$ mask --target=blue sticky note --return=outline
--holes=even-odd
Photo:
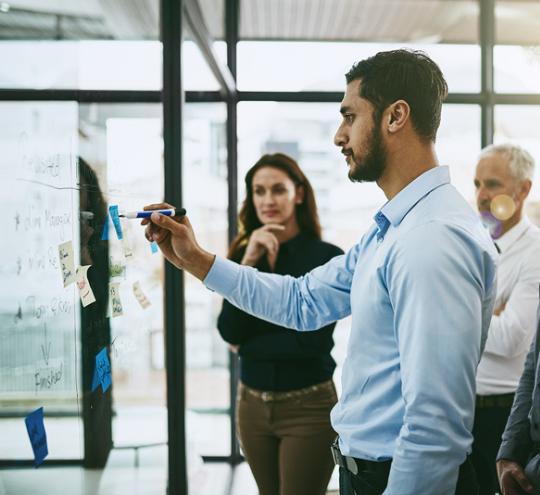
[[[121,240],[123,238],[121,226],[118,209],[118,205],[112,205],[110,206],[109,207],[109,211],[118,239]]]
[[[100,384],[100,383],[97,372],[97,367],[95,367],[94,370],[91,387],[91,391],[93,392],[97,389]]]
[[[101,240],[108,240],[109,234],[109,216],[107,215],[104,222],[101,236]]]
[[[157,253],[158,251],[158,246],[156,242],[154,241],[150,243],[151,250],[153,254]]]
[[[111,374],[110,364],[105,347],[96,355],[96,372],[100,385],[101,383],[103,393],[105,393],[112,383]]]
[[[40,407],[28,415],[25,419],[25,423],[34,454],[35,462],[35,466],[37,467],[42,464],[48,454],[47,439],[44,424],[43,407]]]

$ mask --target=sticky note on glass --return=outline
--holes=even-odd
[[[87,265],[85,266],[79,266],[76,271],[76,282],[79,292],[83,307],[85,307],[92,303],[96,301],[95,297],[87,277],[87,272],[91,265]]]
[[[137,281],[133,283],[133,291],[136,298],[139,303],[144,310],[152,304],[150,302],[142,290],[141,286],[139,281]]]
[[[118,206],[116,205],[113,205],[109,206],[109,213],[115,229],[117,236],[120,241],[123,237],[121,224],[119,215]]]
[[[109,236],[109,216],[107,215],[104,222],[101,236],[101,240],[108,240]]]
[[[59,245],[59,255],[60,265],[64,288],[75,282],[75,267],[72,241],[68,241]]]
[[[39,408],[28,415],[25,419],[25,423],[34,454],[35,462],[35,466],[37,467],[42,464],[48,453],[47,439],[44,424],[43,407]]]
[[[91,390],[93,392],[97,389],[100,384],[97,372],[97,367],[94,367],[94,371],[92,379]]]
[[[132,251],[130,243],[126,235],[125,234],[122,240],[122,247],[123,253],[125,258],[129,260],[133,257],[133,251]]]
[[[97,375],[97,381],[101,384],[103,393],[105,393],[112,383],[110,363],[107,355],[106,348],[103,348],[96,356],[96,365],[95,372]]]
[[[112,317],[122,316],[123,310],[119,289],[119,283],[109,283],[109,297],[111,313]]]

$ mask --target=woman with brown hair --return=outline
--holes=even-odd
[[[335,435],[330,424],[330,412],[337,399],[332,377],[336,365],[330,354],[333,344],[333,324],[314,332],[296,332],[253,317],[224,301],[218,324],[220,334],[240,356],[240,381],[238,389],[236,421],[240,443],[255,478],[261,495],[324,495],[333,468],[330,446]],[[229,258],[242,264],[255,267],[261,271],[300,276],[342,253],[342,249],[321,240],[321,232],[313,189],[296,162],[286,155],[277,153],[263,156],[248,172],[245,179],[246,197],[239,214],[239,233],[229,249]]]

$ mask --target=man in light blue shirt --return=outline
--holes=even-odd
[[[316,329],[352,314],[352,328],[343,372],[342,395],[332,414],[332,425],[339,435],[339,448],[334,455],[340,466],[340,492],[344,495],[427,495],[476,494],[477,487],[466,458],[471,449],[476,370],[487,334],[495,296],[496,251],[494,245],[472,209],[450,183],[448,168],[438,166],[434,145],[447,85],[437,65],[422,52],[398,50],[380,53],[355,65],[347,75],[347,88],[341,107],[342,121],[334,140],[346,157],[351,181],[376,181],[389,200],[375,215],[374,224],[349,252],[299,278],[262,273],[210,254],[198,246],[188,218],[171,219],[154,213],[145,233],[148,239],[156,241],[169,262],[189,271],[243,310],[283,326],[305,331]],[[148,210],[166,206],[162,204],[148,206]]]

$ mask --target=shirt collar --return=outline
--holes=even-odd
[[[521,220],[514,226],[508,231],[500,237],[494,240],[502,253],[506,252],[510,247],[515,242],[519,239],[530,226],[530,222],[526,216],[523,216]]]
[[[450,183],[449,167],[445,166],[437,166],[428,170],[414,180],[403,189],[393,198],[384,205],[375,215],[374,219],[379,229],[378,238],[382,238],[390,225],[397,227],[410,210],[426,195],[439,186]]]

